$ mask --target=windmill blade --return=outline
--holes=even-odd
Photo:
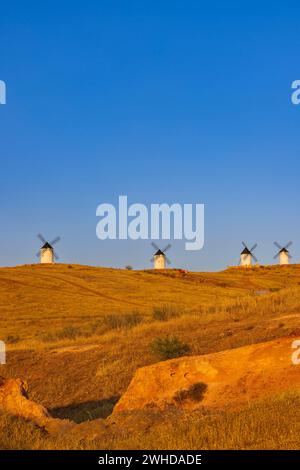
[[[59,242],[61,239],[58,235],[57,237],[53,239],[50,243],[51,246],[52,244],[52,246]]]
[[[157,251],[161,249],[153,242],[151,242],[151,244],[156,251],[157,249]]]
[[[291,241],[289,241],[287,245],[286,244],[284,248],[287,249],[294,243]]]
[[[45,238],[39,233],[37,236],[41,241],[44,245],[46,242]]]
[[[170,249],[171,248],[171,244],[169,244],[161,251],[164,253]]]
[[[280,252],[279,252],[272,258],[275,259],[279,256]]]
[[[293,258],[292,255],[291,256],[289,252],[288,254],[288,258],[291,259]]]
[[[38,257],[39,259],[40,255],[40,251],[36,253],[36,257]]]
[[[171,263],[171,262],[167,256],[165,256],[165,259],[168,265],[172,264]]]
[[[59,257],[55,251],[53,253],[55,260],[58,260],[59,258]]]
[[[154,262],[154,258],[153,256],[150,260],[151,264],[152,263]]]
[[[252,252],[251,255],[255,262],[257,263],[258,261],[254,254]]]
[[[248,248],[245,242],[243,240],[242,243],[243,245],[247,250]]]
[[[280,250],[282,249],[282,247],[278,242],[274,241],[274,245]]]
[[[256,242],[254,245],[250,250],[250,252],[251,252],[256,249],[256,248],[258,245]]]

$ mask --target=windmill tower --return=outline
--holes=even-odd
[[[58,255],[54,252],[53,245],[57,243],[60,239],[60,237],[57,237],[49,243],[46,241],[44,237],[40,234],[38,234],[38,238],[42,241],[43,244],[36,256],[40,258],[40,263],[45,264],[51,264],[55,262],[53,261],[59,259]]]
[[[154,269],[166,269],[166,261],[168,265],[169,263],[170,265],[170,261],[165,254],[165,253],[171,246],[171,244],[167,245],[162,251],[155,243],[152,242],[151,245],[155,248],[153,249],[157,250],[154,254],[152,260],[151,258],[151,262],[153,262],[153,265]]]
[[[252,265],[252,259],[256,262],[258,261],[255,256],[254,257],[253,251],[257,246],[257,242],[250,250],[244,242],[242,242],[244,248],[240,255],[240,265],[244,267],[248,267]]]
[[[288,265],[290,260],[291,256],[288,249],[292,244],[291,240],[289,243],[282,247],[279,243],[275,242],[274,243],[274,244],[278,249],[279,250],[276,254],[273,259],[276,259],[278,256],[279,258],[279,264],[282,265]]]

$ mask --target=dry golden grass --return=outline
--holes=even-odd
[[[150,427],[142,432],[130,433],[124,436],[117,436],[105,443],[105,448],[120,449],[185,449],[189,450],[202,449],[241,449],[299,449],[300,441],[300,398],[299,391],[291,391],[270,399],[257,402],[250,404],[241,410],[217,412],[195,412],[191,414],[177,414],[173,416],[169,413],[165,419],[159,419]]]
[[[165,305],[183,313],[205,316],[209,314],[229,312],[245,313],[260,303],[260,299],[269,293],[295,286],[297,293],[300,282],[300,266],[286,267],[267,267],[248,269],[231,269],[218,273],[191,273],[185,274],[172,270],[162,272],[121,270],[72,265],[30,265],[13,268],[0,268],[0,339],[12,338],[11,348],[44,347],[43,337],[51,333],[56,334],[69,327],[77,328],[79,333],[76,339],[90,337],[95,333],[101,335],[110,329],[104,317],[136,313],[146,322],[153,320],[153,309]],[[274,311],[273,299],[270,295],[270,308]]]
[[[291,391],[270,399],[250,404],[242,410],[217,412],[195,412],[191,415],[177,410],[170,410],[157,416],[151,411],[120,417],[121,426],[111,426],[109,422],[102,437],[94,440],[82,440],[77,435],[50,436],[33,424],[26,422],[22,419],[8,416],[0,416],[0,449],[92,449],[96,450],[131,449],[164,449],[168,450],[179,449],[195,450],[200,449],[287,449],[298,450],[300,445],[300,398],[299,391]]]
[[[78,422],[108,416],[118,398],[126,389],[136,369],[159,360],[150,346],[156,338],[172,335],[188,346],[192,355],[214,352],[263,341],[300,332],[300,266],[281,267],[277,266],[248,269],[233,268],[219,273],[191,273],[185,274],[172,270],[162,272],[118,270],[83,266],[54,265],[50,266],[34,265],[0,269],[0,339],[8,339],[8,364],[0,367],[0,375],[23,378],[28,380],[31,398],[48,407],[54,416],[70,418]],[[155,438],[153,434],[153,442],[145,441],[144,447],[151,445],[155,448]],[[167,315],[157,314],[157,310],[167,310]]]

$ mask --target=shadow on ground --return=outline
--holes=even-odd
[[[53,408],[49,410],[52,417],[57,418],[64,419],[68,419],[73,421],[77,423],[81,423],[85,421],[102,418],[105,419],[112,413],[114,406],[120,398],[119,396],[114,396],[107,399],[96,401],[88,401],[83,403],[73,404],[68,406],[62,407]]]

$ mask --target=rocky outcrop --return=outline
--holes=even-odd
[[[48,421],[50,417],[46,408],[28,399],[28,387],[26,382],[19,379],[5,379],[0,376],[0,410],[7,413],[17,416],[20,416],[26,419],[33,420],[42,425]]]
[[[0,412],[18,416],[34,422],[51,434],[67,433],[76,440],[101,438],[104,434],[109,439],[115,434],[124,432],[125,439],[130,429],[135,429],[137,421],[143,424],[145,430],[168,415],[202,408],[219,409],[240,407],[250,402],[292,389],[300,388],[300,365],[293,364],[292,359],[293,350],[292,345],[295,338],[290,337],[200,356],[187,356],[154,364],[137,370],[127,390],[115,406],[113,413],[106,419],[100,419],[77,424],[71,421],[53,418],[45,407],[29,399],[27,383],[20,379],[5,379],[0,376]],[[161,413],[162,408],[166,413]]]
[[[44,428],[50,432],[60,432],[73,426],[73,423],[67,420],[61,420],[52,418],[45,407],[33,401],[28,398],[28,386],[26,382],[18,378],[16,379],[6,379],[0,376],[0,412],[23,418],[34,422],[39,426]]]
[[[258,399],[293,388],[300,388],[300,366],[292,364],[292,346],[293,338],[288,337],[264,343],[257,344],[201,356],[188,356],[162,362],[138,369],[128,388],[114,408],[114,413],[124,411],[140,409],[147,407],[166,408],[171,405],[185,409],[195,409],[203,407],[216,408],[233,407],[245,404],[251,400]]]

